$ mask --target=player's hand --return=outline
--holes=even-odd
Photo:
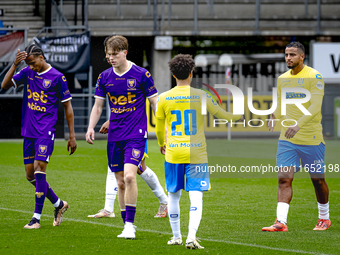
[[[288,139],[293,138],[295,134],[299,131],[299,127],[297,125],[295,126],[290,126],[285,133],[285,137]]]
[[[24,51],[20,52],[20,49],[18,49],[16,57],[14,61],[14,65],[18,66],[19,65],[21,61],[25,60],[27,57],[27,53]]]
[[[109,120],[105,122],[101,127],[99,131],[99,133],[106,134],[107,134],[109,129],[109,125],[110,121]]]
[[[272,132],[273,132],[275,127],[276,123],[275,115],[273,114],[271,114],[268,124],[268,130]]]
[[[86,140],[89,144],[93,144],[93,140],[95,140],[95,134],[94,129],[88,129],[87,133],[86,134]]]
[[[166,145],[165,145],[161,147],[160,146],[160,150],[161,154],[165,155],[166,151]]]
[[[67,149],[69,153],[69,155],[71,155],[75,152],[77,148],[76,140],[75,138],[71,138],[68,140]]]

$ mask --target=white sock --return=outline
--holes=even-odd
[[[105,205],[104,209],[110,212],[113,212],[114,210],[114,204],[118,190],[117,179],[116,181],[115,173],[111,171],[109,167],[108,166],[108,170],[106,182],[106,190],[105,201]]]
[[[288,217],[289,204],[287,203],[282,202],[278,202],[277,207],[277,220],[281,222],[282,223],[287,224],[287,215]]]
[[[173,234],[174,238],[174,239],[181,238],[182,238],[180,228],[180,209],[179,202],[181,195],[181,190],[178,191],[174,193],[170,192],[169,193],[169,202],[168,207],[169,219]]]
[[[39,220],[40,220],[41,216],[41,214],[35,213],[34,213],[33,217]]]
[[[156,174],[148,167],[146,167],[146,169],[140,176],[146,183],[151,189],[154,194],[159,200],[160,203],[163,204],[168,204],[168,198],[165,193],[163,188],[160,183]]]
[[[329,202],[328,202],[325,204],[320,204],[318,201],[319,220],[320,219],[328,220],[329,218]]]
[[[60,201],[61,201],[59,197],[57,201],[57,202],[52,205],[56,208],[60,205]]]
[[[190,203],[189,222],[189,230],[187,239],[191,241],[196,239],[196,233],[198,229],[202,217],[203,197],[203,192],[201,191],[189,191],[189,196],[191,204]]]

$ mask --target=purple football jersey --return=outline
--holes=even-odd
[[[16,86],[22,84],[25,86],[23,98],[22,112],[21,133],[22,137],[35,138],[54,139],[58,114],[59,98],[62,103],[72,99],[70,92],[69,92],[65,76],[53,67],[48,68],[47,70],[41,73],[34,72],[28,66],[12,77],[12,80]]]
[[[99,75],[96,86],[95,97],[103,99],[108,95],[109,103],[111,112],[108,138],[108,142],[120,141],[135,138],[147,137],[146,99],[157,95],[157,91],[154,85],[151,75],[147,70],[129,62],[131,66],[127,71],[122,74],[119,74],[115,72],[113,67],[106,70]]]

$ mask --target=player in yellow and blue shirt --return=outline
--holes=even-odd
[[[310,176],[314,186],[318,203],[319,215],[318,225],[312,230],[325,230],[329,228],[331,224],[329,217],[329,204],[328,200],[329,192],[324,173],[325,167],[325,143],[323,138],[321,120],[322,119],[321,110],[322,102],[324,94],[324,83],[321,74],[314,69],[303,64],[305,56],[305,50],[303,45],[298,42],[292,42],[286,46],[285,53],[285,57],[287,65],[290,70],[283,74],[279,77],[277,86],[278,92],[278,107],[272,115],[269,124],[269,130],[273,131],[276,120],[284,120],[284,124],[281,129],[281,134],[279,140],[277,154],[277,165],[279,169],[279,184],[277,214],[277,219],[273,225],[262,229],[264,231],[288,231],[287,224],[287,217],[289,208],[289,204],[292,198],[292,183],[295,172],[299,171],[301,167],[309,171]],[[301,104],[310,114],[305,114],[294,104],[286,104],[286,115],[281,115],[281,95],[284,88],[288,90],[284,98],[289,99],[305,98],[307,95],[303,92],[290,92],[288,88],[296,88],[303,89],[310,93],[311,99],[307,102]]]
[[[189,231],[186,243],[186,247],[190,249],[204,249],[196,240],[196,234],[202,215],[202,205],[203,191],[207,191],[210,186],[210,182],[207,161],[206,142],[204,132],[204,115],[201,114],[202,107],[206,107],[210,113],[221,119],[234,120],[239,120],[241,116],[234,115],[221,109],[205,91],[190,87],[191,82],[195,65],[191,56],[179,54],[172,59],[169,63],[170,69],[177,83],[176,87],[168,91],[161,94],[158,99],[156,110],[156,134],[161,151],[165,156],[165,171],[166,185],[169,195],[168,212],[173,235],[172,239],[167,243],[170,245],[182,245],[182,238],[180,230],[180,213],[179,202],[181,194],[181,189],[188,190],[191,204],[189,222]],[[167,142],[165,142],[165,125],[167,129]],[[207,106],[201,103],[206,96]]]

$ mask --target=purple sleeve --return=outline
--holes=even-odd
[[[26,77],[28,76],[24,74],[26,73],[28,67],[25,68],[21,70],[16,74],[13,76],[12,81],[13,79],[16,87],[20,85],[20,84],[24,84],[25,82],[25,77]]]
[[[153,79],[150,73],[147,71],[142,77],[142,83],[143,85],[146,98],[148,98],[156,94],[157,94],[157,90],[154,84]]]
[[[106,91],[104,87],[101,82],[102,82],[102,74],[100,74],[97,80],[96,86],[95,97],[106,98]]]
[[[67,81],[65,76],[61,76],[60,78],[59,76],[60,91],[60,95],[59,93],[60,99],[62,103],[67,101],[71,99],[72,98],[69,90],[67,85]]]

